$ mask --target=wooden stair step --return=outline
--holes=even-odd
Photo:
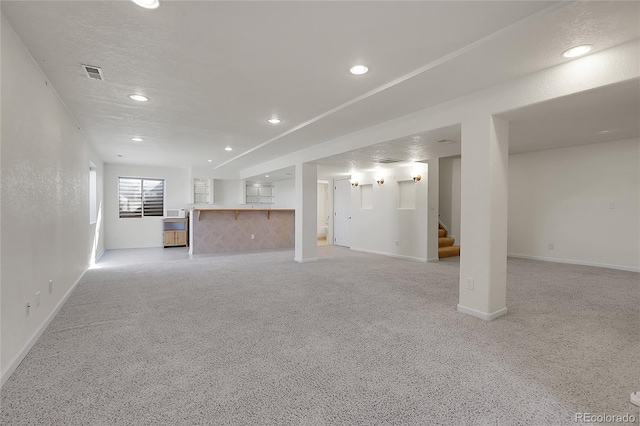
[[[443,229],[438,229],[438,237],[445,237],[447,236],[447,232]]]
[[[459,256],[460,254],[460,246],[449,246],[447,247],[440,247],[438,250],[438,256],[439,258],[443,258]]]
[[[447,237],[442,237],[438,239],[438,243],[439,247],[446,247],[453,246],[454,242],[455,242],[455,238]]]

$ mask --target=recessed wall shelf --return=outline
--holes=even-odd
[[[263,183],[259,184],[253,183],[246,183],[246,193],[245,204],[273,204],[273,185],[270,183]]]
[[[192,181],[190,198],[192,204],[213,204],[213,179],[193,178]]]

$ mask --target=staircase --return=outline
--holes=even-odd
[[[439,225],[438,236],[438,257],[443,258],[459,256],[460,254],[460,246],[454,246],[455,238],[448,237],[448,231],[441,226],[443,225]]]

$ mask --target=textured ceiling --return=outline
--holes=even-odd
[[[640,138],[640,82],[638,79],[599,88],[560,98],[505,113],[500,115],[509,120],[509,150],[511,154],[627,139]]]
[[[55,1],[2,1],[2,13],[19,35],[105,162],[173,166],[207,167],[222,172],[236,171],[495,84],[566,61],[559,53],[569,47],[589,40],[598,51],[638,37],[638,2],[629,2],[371,2],[163,2],[158,10],[145,10],[128,1],[59,2]],[[102,66],[105,81],[89,80],[79,64]],[[350,66],[359,62],[368,64],[370,73],[357,77],[347,73]],[[127,95],[138,91],[152,99],[143,105],[129,100]],[[267,124],[265,120],[275,114],[284,120],[278,127]],[[130,142],[135,135],[144,138],[144,143]],[[223,151],[228,144],[235,150]]]
[[[358,172],[369,170],[384,165],[377,162],[377,160],[392,159],[407,163],[433,158],[445,157],[460,154],[461,127],[456,125],[381,143],[340,154],[327,157],[316,161],[319,165],[332,167],[335,171],[347,172],[351,171]],[[449,143],[440,143],[439,140],[445,140]]]

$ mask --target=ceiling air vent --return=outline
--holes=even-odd
[[[89,78],[99,80],[104,80],[102,72],[102,69],[99,67],[88,65],[82,65],[82,66],[86,73]]]
[[[386,159],[377,159],[373,160],[373,163],[382,164],[388,164],[401,162],[403,160],[392,159],[388,158]]]

